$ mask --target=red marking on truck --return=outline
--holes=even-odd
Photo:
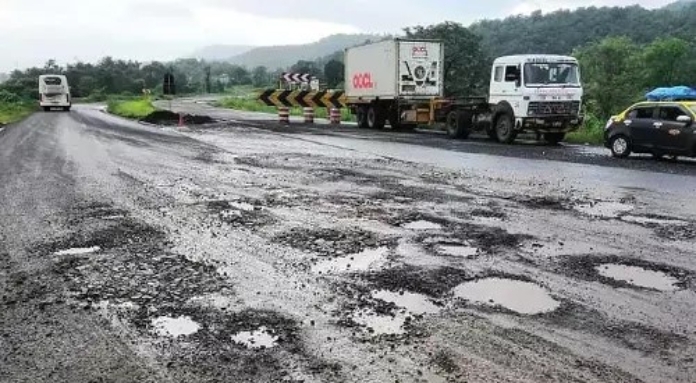
[[[363,73],[359,73],[354,75],[352,79],[352,84],[355,89],[374,89],[374,84],[372,81],[372,74],[367,72]]]
[[[426,46],[414,46],[412,49],[412,57],[415,58],[427,58],[428,56],[428,50]]]

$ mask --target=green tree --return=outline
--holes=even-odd
[[[419,26],[404,29],[407,38],[426,39],[436,39],[444,42],[445,56],[444,68],[445,80],[445,92],[447,96],[470,96],[484,94],[488,81],[487,77],[488,69],[488,60],[482,51],[479,37],[460,24],[453,22],[447,22],[427,27]]]
[[[315,77],[322,77],[323,73],[321,68],[317,64],[316,62],[304,60],[300,60],[294,65],[290,69],[291,72],[296,73],[309,74]]]
[[[329,88],[337,88],[339,84],[344,83],[345,71],[345,67],[343,63],[337,60],[331,60],[325,65],[324,69],[324,73],[327,84]]]
[[[600,118],[605,119],[620,111],[639,98],[644,90],[642,86],[643,82],[640,60],[640,48],[627,37],[612,37],[576,50],[575,55],[580,63],[587,98],[591,100],[590,104],[597,110],[590,110]]]
[[[252,82],[253,86],[259,88],[268,86],[270,82],[270,78],[268,70],[265,66],[258,66],[253,70],[252,75]]]
[[[695,81],[689,78],[689,72],[692,68],[689,64],[693,64],[693,60],[687,60],[689,55],[694,53],[687,41],[677,38],[658,38],[642,50],[640,57],[643,69],[644,86],[649,88],[663,86],[687,85],[689,80]]]

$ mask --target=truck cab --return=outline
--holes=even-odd
[[[502,142],[511,143],[519,132],[528,131],[543,135],[547,142],[558,143],[564,138],[566,133],[576,130],[582,125],[581,102],[583,94],[578,63],[574,57],[553,55],[516,55],[497,58],[494,62],[491,73],[489,103],[494,110],[490,135]]]

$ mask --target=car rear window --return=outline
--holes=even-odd
[[[62,79],[59,77],[48,77],[44,78],[44,83],[47,85],[61,85],[62,83]]]

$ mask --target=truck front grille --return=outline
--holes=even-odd
[[[580,101],[565,101],[561,102],[555,101],[557,102],[529,102],[528,115],[531,116],[543,116],[566,115],[578,115],[580,110]]]

